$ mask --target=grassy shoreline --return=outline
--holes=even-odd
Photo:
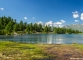
[[[65,60],[67,57],[67,60],[70,60],[70,58],[75,58],[73,57],[77,58],[75,57],[79,58],[83,58],[83,44],[27,44],[15,42],[4,41],[0,41],[0,60],[50,60],[48,59],[53,60],[61,60],[59,59]]]

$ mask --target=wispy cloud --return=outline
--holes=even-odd
[[[52,21],[48,21],[50,22],[46,22],[45,25],[46,26],[52,26],[53,25]]]
[[[58,25],[58,27],[62,28],[64,25]]]
[[[83,13],[81,13],[80,19],[83,20]]]
[[[0,10],[4,10],[4,8],[0,8]]]
[[[63,23],[61,22],[56,22],[53,24],[57,25],[61,25]]]
[[[57,22],[52,23],[54,22],[50,21],[49,21],[44,24],[43,22],[41,21],[35,23],[40,24],[44,25],[43,24],[46,26],[50,26],[53,27],[51,26],[58,27],[63,27],[64,26],[63,23],[67,22],[65,20],[61,20]]]
[[[54,25],[52,26],[57,27],[63,27],[63,24],[62,26],[63,22],[56,22],[52,24]]]
[[[79,20],[75,20],[75,22],[79,22]]]
[[[25,17],[24,17],[25,20],[29,18]]]
[[[62,24],[63,23],[67,22],[65,20],[61,20]]]
[[[32,19],[35,19],[35,17],[32,17]]]
[[[73,13],[73,18],[78,18],[79,16],[78,12],[79,13],[80,12],[76,11],[71,13]]]
[[[42,24],[43,26],[43,22],[42,21],[38,21],[40,22],[37,22],[37,24]]]

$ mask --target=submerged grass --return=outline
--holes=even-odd
[[[83,53],[83,44],[27,44],[15,42],[4,41],[0,41],[0,60],[59,60],[61,57],[62,55],[62,60],[64,60],[65,56],[68,55],[67,57],[71,57],[76,55],[75,54],[79,53],[80,55],[82,51]],[[76,50],[77,49],[79,50]]]

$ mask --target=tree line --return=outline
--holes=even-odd
[[[3,16],[1,17],[0,18],[0,35],[11,34],[13,34],[15,32],[19,34],[21,33],[25,33],[29,34],[34,33],[48,33],[61,34],[68,34],[66,33],[70,34],[75,33],[80,33],[80,31],[76,30],[69,29],[65,28],[59,28],[55,27],[45,26],[41,24],[33,23],[35,24],[31,23],[27,24],[27,22],[23,22],[22,19],[19,23],[15,21],[17,20],[10,17],[7,17]]]

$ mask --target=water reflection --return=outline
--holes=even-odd
[[[55,43],[58,44],[63,44],[64,43],[63,39],[56,39]]]
[[[10,36],[2,35],[0,36],[0,40],[4,40],[7,41],[7,40],[19,42],[26,43],[32,43],[45,44],[64,44],[77,43],[83,43],[83,35],[77,34],[78,35],[74,34],[32,34],[28,35],[21,35],[15,36],[11,35],[13,36],[8,35]]]
[[[53,35],[48,35],[47,38],[47,42],[48,44],[52,44],[52,39],[53,41],[52,36]]]

